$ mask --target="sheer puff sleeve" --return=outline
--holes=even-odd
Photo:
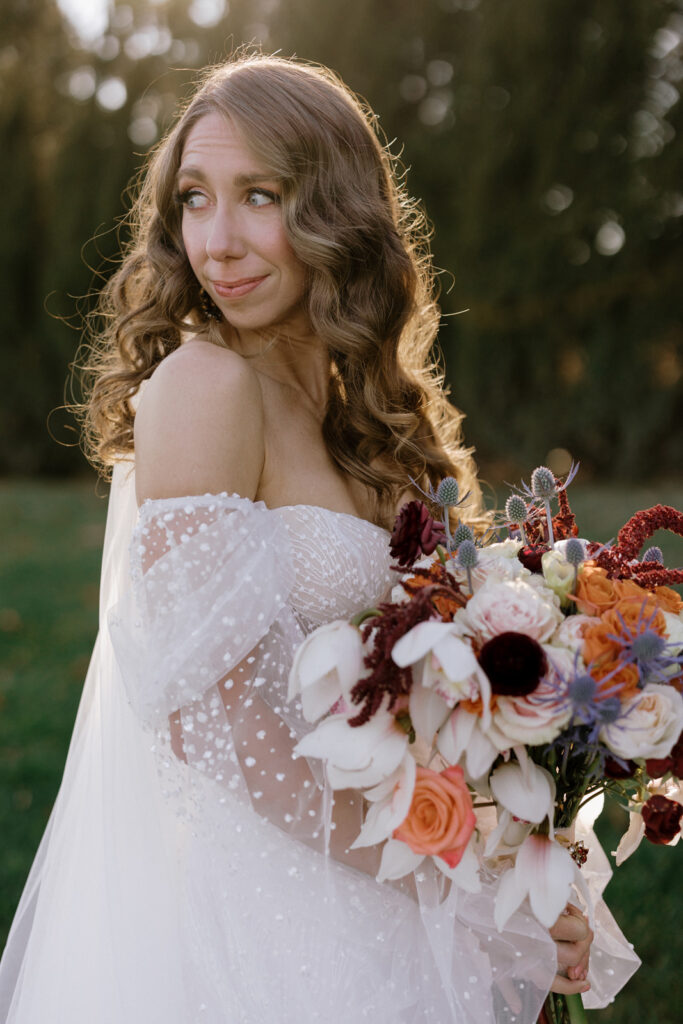
[[[174,775],[188,767],[252,806],[261,815],[289,833],[316,846],[323,844],[323,796],[319,769],[291,756],[296,741],[310,728],[295,709],[285,705],[289,667],[303,633],[288,602],[293,571],[287,530],[278,516],[261,503],[225,494],[146,501],[141,507],[131,543],[131,589],[109,613],[109,628],[130,704],[143,726],[154,734],[170,786]]]

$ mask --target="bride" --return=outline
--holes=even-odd
[[[585,992],[592,934],[584,917],[571,906],[549,935],[522,910],[499,935],[491,917],[495,878],[476,896],[449,891],[429,868],[400,883],[376,883],[377,850],[350,850],[364,813],[358,793],[330,791],[317,764],[291,754],[308,725],[285,697],[293,652],[309,630],[379,601],[392,585],[387,528],[415,482],[455,475],[470,495],[469,518],[475,527],[486,524],[470,454],[459,443],[459,414],[449,406],[428,358],[438,321],[425,225],[418,207],[409,200],[374,129],[374,118],[330,72],[295,61],[253,55],[212,70],[153,157],[131,219],[132,243],[102,298],[102,333],[94,353],[86,428],[94,461],[114,468],[102,569],[100,628],[75,727],[60,792],[20,902],[0,970],[0,1020],[5,1024],[303,1024],[535,1022],[547,991]],[[590,970],[596,1006],[609,1000],[634,967],[603,904],[604,971]]]

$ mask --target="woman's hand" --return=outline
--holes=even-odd
[[[587,977],[590,948],[593,938],[593,933],[586,918],[575,905],[569,904],[550,931],[550,935],[554,939],[557,949],[558,970],[551,988],[552,992],[562,994],[581,993],[587,991],[590,987]]]

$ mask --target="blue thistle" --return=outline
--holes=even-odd
[[[513,494],[507,500],[505,504],[505,514],[508,521],[518,527],[523,544],[526,544],[526,538],[523,525],[528,517],[528,507],[526,502],[522,496],[517,494]]]
[[[540,466],[533,471],[531,479],[531,487],[522,481],[521,495],[535,504],[539,503],[544,507],[548,529],[548,542],[550,547],[554,547],[554,541],[552,525],[552,516],[550,504],[551,500],[568,487],[575,477],[579,467],[579,463],[572,463],[570,470],[564,481],[557,479],[548,467]]]
[[[620,665],[634,663],[639,670],[641,678],[640,687],[652,679],[663,684],[670,683],[672,676],[679,674],[683,663],[683,653],[679,653],[679,645],[674,642],[668,642],[651,627],[657,612],[656,608],[649,617],[646,612],[647,603],[644,599],[637,621],[632,628],[627,625],[621,613],[616,612],[622,628],[620,632],[607,634],[608,638],[617,644],[621,649],[619,660]]]
[[[461,498],[459,494],[459,487],[455,477],[444,477],[437,489],[428,481],[428,491],[423,490],[411,476],[410,482],[422,495],[442,509],[442,517],[446,534],[447,548],[449,552],[453,551],[454,543],[451,535],[449,509],[464,505],[472,492],[468,492]]]
[[[661,548],[657,546],[650,546],[645,552],[642,558],[642,562],[650,562],[662,565],[664,564],[663,552]]]
[[[462,541],[457,550],[457,561],[461,568],[465,569],[467,573],[469,589],[473,593],[471,571],[476,565],[478,561],[478,556],[476,546],[472,540],[467,539]]]
[[[464,523],[459,523],[453,534],[453,542],[456,549],[466,540],[474,542],[474,535],[470,526]]]

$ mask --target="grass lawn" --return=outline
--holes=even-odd
[[[97,493],[94,481],[0,481],[0,785],[0,949],[4,942],[18,898],[56,795],[82,685],[97,627],[98,580],[106,503]],[[656,848],[645,841],[635,855],[618,870],[606,893],[613,913],[645,963],[614,1005],[590,1019],[621,1024],[674,1024],[681,1019],[683,935],[677,924],[683,919],[683,897],[676,873],[683,846],[673,849]],[[633,511],[660,502],[683,508],[683,483],[665,482],[656,487],[638,488],[572,485],[571,500],[584,536],[608,541]],[[625,823],[621,810],[613,808],[598,822],[598,833],[607,851],[614,849]],[[663,547],[667,565],[683,565],[683,540],[665,535],[653,539]],[[501,488],[499,503],[507,496]]]

